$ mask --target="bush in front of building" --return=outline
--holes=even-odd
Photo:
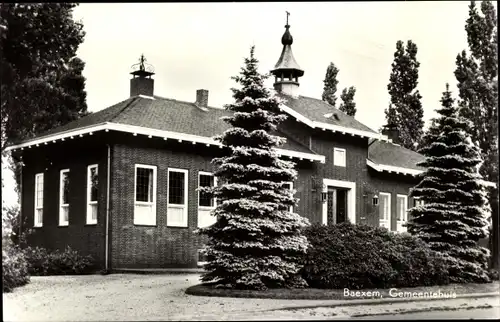
[[[26,257],[28,265],[28,271],[30,275],[46,276],[47,275],[78,275],[91,273],[95,271],[95,267],[93,259],[91,256],[83,256],[68,246],[63,252],[59,250],[49,251],[47,249],[39,247],[28,247],[23,250]]]
[[[328,226],[315,224],[305,229],[305,233],[311,245],[304,260],[303,276],[310,286],[314,288],[342,288],[357,289],[424,286],[449,284],[446,262],[441,254],[431,250],[423,241],[406,233],[393,233],[384,228],[362,225],[354,225],[350,223],[343,223],[338,225]]]
[[[16,212],[11,208],[4,208],[2,210],[2,286],[3,292],[10,292],[15,288],[27,284],[29,281],[29,277],[27,267],[27,263],[23,253],[18,246],[14,244],[13,239],[14,230],[13,225],[16,219],[15,216]]]

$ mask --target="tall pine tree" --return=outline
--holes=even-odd
[[[343,90],[340,97],[342,101],[342,102],[339,107],[339,110],[349,115],[354,117],[356,113],[356,104],[354,101],[354,97],[356,92],[356,88],[352,85],[351,87],[343,89]]]
[[[418,51],[416,44],[409,40],[405,48],[403,41],[397,41],[393,64],[388,87],[391,105],[385,110],[386,118],[386,127],[396,126],[402,146],[412,150],[416,150],[423,133],[423,128],[424,124],[423,117],[423,110],[421,102],[421,96],[419,92],[416,88],[418,84],[418,69],[420,64],[417,60],[416,56]]]
[[[446,89],[441,100],[442,107],[436,111],[440,115],[435,124],[435,128],[429,131],[426,139],[430,144],[421,148],[420,152],[425,156],[425,160],[419,164],[427,169],[421,176],[421,181],[410,191],[410,196],[422,198],[424,205],[415,207],[409,210],[410,219],[407,225],[409,232],[427,242],[431,248],[445,254],[450,266],[450,277],[453,282],[489,282],[487,271],[488,250],[478,245],[478,240],[487,236],[487,217],[490,211],[485,186],[478,169],[482,161],[479,149],[472,141],[467,131],[470,122],[460,116],[452,98],[447,84]]]
[[[471,1],[469,8],[469,16],[465,25],[470,55],[464,50],[457,57],[455,75],[458,82],[460,114],[472,121],[472,125],[469,130],[473,140],[479,144],[484,161],[481,172],[487,181],[498,182],[498,166],[499,162],[498,147],[498,42],[497,19],[496,11],[491,1],[482,1],[480,6],[481,14],[479,12],[475,2]],[[490,202],[492,209],[492,237],[490,241],[490,247],[493,257],[493,266],[500,267],[499,250],[499,233],[500,229],[498,199],[498,188],[491,188],[490,193]]]
[[[281,160],[273,149],[283,143],[284,139],[270,134],[285,117],[278,109],[282,101],[264,86],[265,77],[257,71],[258,61],[254,56],[254,46],[239,75],[233,78],[242,88],[232,89],[235,102],[225,108],[234,112],[233,116],[224,118],[232,127],[217,139],[228,148],[229,155],[212,160],[217,166],[215,173],[222,185],[203,190],[217,198],[217,206],[212,214],[218,218],[212,226],[200,229],[200,233],[209,236],[206,250],[207,262],[202,280],[206,282],[213,281],[220,287],[247,289],[262,289],[274,287],[303,287],[308,285],[299,275],[300,268],[299,259],[306,252],[308,245],[307,238],[301,234],[301,229],[308,225],[308,220],[295,213],[289,212],[290,206],[294,205],[296,201],[291,190],[286,185],[286,181],[293,181],[297,175],[292,162]]]
[[[338,82],[337,77],[339,70],[332,61],[327,69],[324,81],[324,87],[322,96],[322,100],[326,102],[335,107],[337,98],[336,95]]]
[[[77,4],[73,3],[2,3],[0,9],[0,23],[6,27],[0,40],[2,52],[0,59],[1,67],[1,129],[1,152],[9,144],[32,137],[49,129],[69,122],[87,113],[85,86],[85,78],[81,75],[85,64],[76,57],[76,52],[84,37],[83,25],[73,20],[72,13]]]

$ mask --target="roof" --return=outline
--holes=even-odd
[[[315,122],[325,123],[340,126],[347,128],[370,132],[374,134],[378,133],[360,122],[353,117],[348,115],[329,104],[321,100],[303,96],[294,97],[281,94],[279,95],[286,100],[285,105],[302,115]],[[337,114],[337,119],[333,115],[330,117],[325,117],[330,114]]]
[[[46,132],[38,136],[38,138],[91,126],[102,124],[107,122],[140,127],[156,130],[183,133],[203,137],[213,137],[222,133],[226,130],[231,126],[220,118],[232,115],[232,112],[222,109],[211,107],[204,109],[199,108],[195,103],[187,102],[155,96],[151,98],[139,96],[135,96],[107,108]],[[305,153],[316,154],[307,147],[293,139],[280,132],[272,134],[281,136],[287,139],[286,143],[279,148]]]
[[[302,76],[304,73],[296,61],[293,55],[293,53],[290,45],[284,45],[283,48],[282,52],[277,63],[276,62],[275,68],[272,72],[279,70],[290,70],[294,69],[300,71],[298,76]]]
[[[369,143],[371,143],[368,150],[368,159],[376,164],[389,165],[395,167],[410,169],[424,172],[425,168],[415,165],[418,163],[426,159],[423,155],[390,142],[376,140]]]

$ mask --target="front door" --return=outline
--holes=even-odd
[[[327,225],[331,225],[339,223],[346,222],[348,217],[347,212],[347,194],[348,190],[339,188],[329,187],[327,193]]]

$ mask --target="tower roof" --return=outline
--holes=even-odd
[[[294,58],[291,46],[293,42],[293,38],[289,30],[290,26],[288,23],[285,26],[286,29],[282,37],[281,41],[283,45],[283,49],[280,56],[278,61],[275,66],[275,69],[271,71],[274,75],[281,71],[294,71],[297,76],[301,76],[305,73],[300,67]]]

